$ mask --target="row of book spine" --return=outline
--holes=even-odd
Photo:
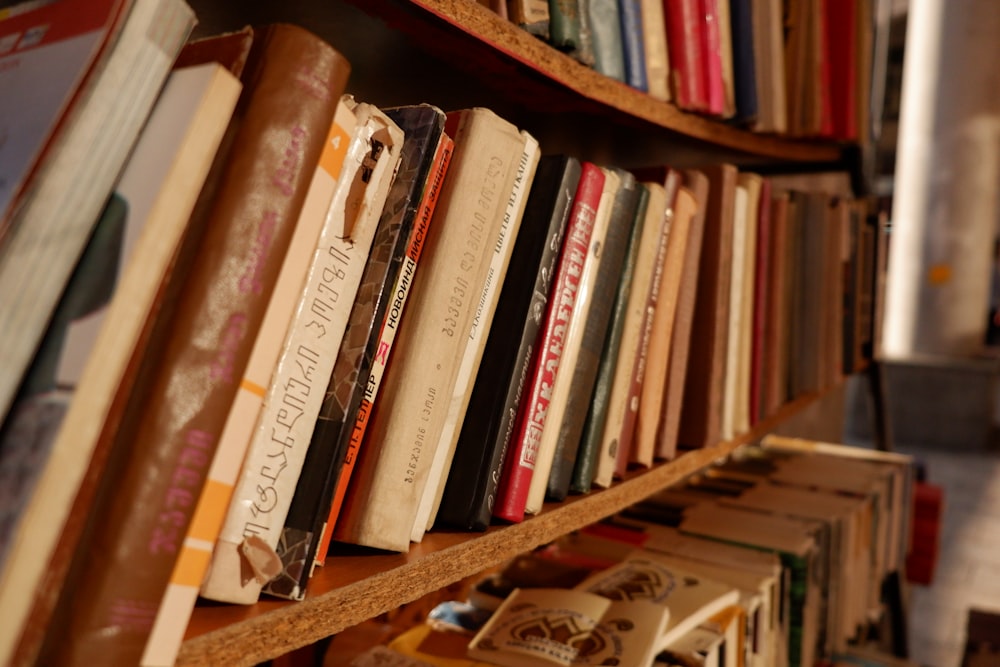
[[[663,101],[671,101],[681,109],[731,121],[758,131],[855,141],[868,135],[867,104],[872,65],[876,5],[868,0],[851,0],[836,3],[808,0],[785,3],[773,0],[503,0],[488,4],[516,24],[604,74]]]
[[[721,397],[748,414],[754,298],[777,289],[752,271],[754,221],[773,204],[758,194],[765,180],[724,164],[698,171],[665,170],[650,178],[566,156],[546,155],[532,135],[482,107],[444,113],[427,104],[384,110],[345,95],[350,64],[329,45],[300,28],[278,25],[191,42],[179,56],[175,71],[221,59],[243,87],[172,255],[157,273],[141,337],[129,354],[130,372],[113,391],[115,407],[101,422],[85,490],[76,494],[78,525],[66,529],[47,572],[51,593],[28,602],[32,630],[22,637],[19,654],[71,665],[96,661],[172,663],[197,596],[249,605],[262,593],[299,600],[333,540],[402,552],[434,525],[483,530],[494,520],[520,521],[550,501],[611,484],[631,466],[674,457],[675,443],[698,447],[748,428],[749,419],[717,422]],[[822,381],[793,383],[794,373],[841,353],[827,332],[841,327],[843,286],[836,278],[852,250],[843,242],[824,255],[821,244],[843,235],[829,215],[801,221],[803,251],[787,261],[802,265],[786,277],[799,301],[781,300],[799,326],[773,349],[798,341],[772,407],[833,380],[840,363],[828,363]],[[698,351],[710,339],[715,356]]]

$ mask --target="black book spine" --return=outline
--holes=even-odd
[[[622,184],[614,200],[610,223],[595,281],[593,300],[588,312],[578,360],[573,370],[566,416],[561,424],[552,465],[546,488],[546,499],[558,501],[564,500],[568,494],[586,418],[588,413],[602,355],[607,338],[612,311],[628,247],[639,199],[637,184],[633,174],[617,169]]]
[[[409,236],[433,162],[436,148],[446,119],[441,111],[429,105],[384,110],[404,133],[403,151],[396,175],[387,197],[348,323],[348,328],[337,359],[277,548],[284,570],[264,587],[264,591],[277,597],[302,599],[332,502],[359,407],[364,394],[379,341],[379,332],[392,297],[390,293],[408,246]]]
[[[481,531],[488,527],[506,452],[513,431],[524,384],[540,329],[573,198],[581,172],[580,161],[566,156],[544,156],[540,160],[526,207],[525,214],[502,289],[450,470],[436,521],[440,526]]]

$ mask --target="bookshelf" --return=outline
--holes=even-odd
[[[813,394],[796,399],[743,435],[706,448],[686,452],[673,461],[631,474],[611,488],[581,496],[572,496],[563,503],[548,503],[541,513],[518,524],[491,527],[486,533],[432,532],[404,554],[383,554],[360,548],[349,554],[332,556],[314,575],[306,599],[298,603],[268,599],[249,607],[229,605],[199,606],[191,621],[176,665],[253,665],[302,647],[418,598],[615,513],[726,456],[742,445],[756,440],[822,399],[824,394]]]

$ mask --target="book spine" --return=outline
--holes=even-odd
[[[420,504],[411,536],[412,541],[419,542],[432,524],[439,506],[470,397],[472,383],[478,371],[507,270],[523,217],[530,187],[540,156],[538,141],[523,131],[525,146],[516,171],[512,189],[506,201],[506,209],[494,243],[486,278],[472,322],[469,336],[465,344],[445,422],[431,465],[428,481]]]
[[[727,440],[734,438],[738,431],[737,420],[740,372],[739,353],[743,330],[746,325],[745,320],[743,281],[747,256],[747,187],[738,184],[735,189],[734,199],[733,234],[731,272],[728,278],[729,290],[729,307],[725,326],[726,330],[725,371],[722,387],[722,405],[720,438]]]
[[[617,0],[587,0],[586,5],[593,44],[594,60],[594,68],[602,74],[622,82],[626,82],[625,58],[620,14]]]
[[[578,48],[580,44],[580,20],[579,15],[580,9],[579,0],[548,0],[550,21],[549,28],[549,41],[555,48],[565,51],[571,51]]]
[[[626,403],[628,407],[618,439],[616,459],[615,475],[620,476],[624,475],[631,457],[646,369],[648,353],[661,287],[674,216],[674,201],[681,182],[680,172],[669,168],[663,182],[666,206],[660,225],[652,276],[646,301],[646,306],[640,332],[639,349],[632,371]]]
[[[616,170],[620,183],[610,215],[608,231],[602,244],[600,264],[591,289],[591,305],[588,309],[576,362],[573,367],[567,401],[566,416],[559,423],[552,464],[545,490],[546,498],[557,501],[564,500],[568,493],[588,410],[586,406],[594,407],[593,392],[599,368],[605,349],[615,297],[623,280],[623,266],[634,226],[639,194],[634,176],[621,170]]]
[[[767,341],[767,318],[770,311],[770,301],[773,297],[773,293],[769,288],[768,281],[771,270],[771,180],[764,178],[761,183],[757,230],[756,261],[753,320],[753,347],[751,355],[749,409],[751,425],[756,424],[762,416],[764,397],[765,352]]]
[[[725,87],[723,81],[722,50],[717,0],[699,0],[702,21],[701,39],[702,59],[702,73],[704,78],[707,104],[705,109],[709,114],[722,115],[725,109]]]
[[[580,283],[580,279],[604,185],[605,177],[600,168],[591,163],[583,163],[579,185],[576,190],[559,262],[558,272],[554,281],[543,327],[532,365],[529,390],[519,409],[515,434],[505,463],[493,516],[516,523],[522,520],[534,471],[540,437],[546,420],[553,385],[563,352],[566,336]]]
[[[594,306],[594,290],[604,256],[604,248],[609,232],[612,211],[621,185],[621,179],[618,171],[608,168],[601,168],[605,173],[605,182],[596,214],[590,241],[579,280],[579,284],[565,339],[559,367],[555,374],[546,419],[546,426],[542,431],[525,509],[526,515],[541,512],[564,420],[573,418],[570,399],[577,367],[581,355],[590,311]]]
[[[81,550],[84,575],[74,587],[71,618],[55,659],[56,664],[135,663],[140,659],[157,608],[164,593],[199,493],[250,351],[252,336],[260,322],[334,113],[350,67],[340,54],[307,32],[290,26],[273,26],[262,33],[245,69],[253,86],[245,90],[234,117],[235,134],[224,179],[208,215],[206,236],[185,287],[150,395],[135,433],[119,433],[122,442],[141,442],[115,486],[115,498],[129,501],[109,503],[90,542],[102,548]]]
[[[649,86],[647,77],[646,56],[644,41],[642,6],[641,0],[618,0],[621,28],[621,37],[625,71],[625,82],[632,87],[647,93]]]
[[[437,214],[441,218],[432,225],[432,239],[424,250],[426,269],[418,272],[412,297],[419,305],[407,309],[395,362],[389,366],[382,398],[365,447],[361,451],[333,538],[398,552],[407,551],[420,497],[423,493],[453,391],[460,350],[468,331],[487,274],[490,239],[495,238],[525,143],[518,129],[487,109],[479,108],[450,113],[446,131],[455,133],[456,150]]]
[[[544,156],[540,161],[511,263],[521,269],[507,276],[467,412],[437,518],[439,524],[470,530],[482,531],[488,527],[506,454],[511,438],[546,306],[572,201],[580,176],[580,164],[576,159],[564,156]],[[509,341],[519,336],[519,343],[515,348]]]
[[[632,289],[636,265],[639,259],[639,250],[649,199],[649,189],[642,185],[636,185],[636,204],[628,246],[617,287],[605,346],[601,354],[589,410],[586,416],[575,463],[568,490],[577,493],[587,493],[591,489],[603,443],[603,435],[609,412],[614,378],[619,361],[624,356],[620,354],[629,306],[629,295]]]
[[[673,98],[681,109],[692,111],[705,111],[708,107],[708,95],[705,87],[704,66],[701,43],[704,38],[704,24],[699,18],[701,0],[676,0],[671,2],[664,2],[670,70],[670,79],[673,92]]]
[[[733,41],[734,89],[736,110],[735,119],[741,123],[750,124],[757,119],[758,112],[757,67],[754,43],[753,13],[751,0],[727,0],[730,4],[732,43]]]
[[[549,25],[550,17],[549,0],[507,0],[509,19],[524,30],[542,39],[548,39],[550,31]]]
[[[413,281],[435,209],[454,149],[454,142],[441,132],[418,206],[409,214],[413,219],[402,258],[389,292],[392,298],[381,315],[377,343],[371,353],[370,370],[364,392],[357,410],[353,428],[335,488],[327,521],[316,557],[316,565],[322,565],[328,553],[332,537],[354,467],[363,443],[374,405],[377,398]]]
[[[671,99],[669,84],[669,62],[666,27],[663,4],[662,0],[641,0],[641,25],[643,32],[643,44],[646,69],[647,89],[650,95],[654,98],[661,101],[667,101]]]

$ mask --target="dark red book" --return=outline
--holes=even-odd
[[[749,416],[751,425],[757,423],[761,417],[763,399],[764,353],[769,302],[775,295],[769,290],[768,279],[770,275],[771,249],[771,182],[765,177],[761,184],[757,231],[753,315],[752,326],[750,383],[749,394]]]
[[[510,443],[493,512],[495,517],[518,523],[522,520],[535,464],[541,433],[544,426],[553,384],[560,360],[570,318],[572,314],[584,260],[586,256],[605,179],[602,169],[591,163],[583,163],[581,177],[575,193],[557,270],[546,312],[545,321],[532,363],[525,398],[520,405],[514,435]]]
[[[858,139],[857,112],[857,103],[858,41],[856,31],[857,23],[857,0],[838,0],[838,2],[824,2],[824,15],[826,31],[826,50],[829,73],[829,92],[832,126],[832,136],[838,140],[852,141]]]
[[[670,68],[670,82],[675,103],[683,110],[704,112],[709,108],[706,81],[703,43],[705,39],[701,0],[664,0],[664,7]]]

